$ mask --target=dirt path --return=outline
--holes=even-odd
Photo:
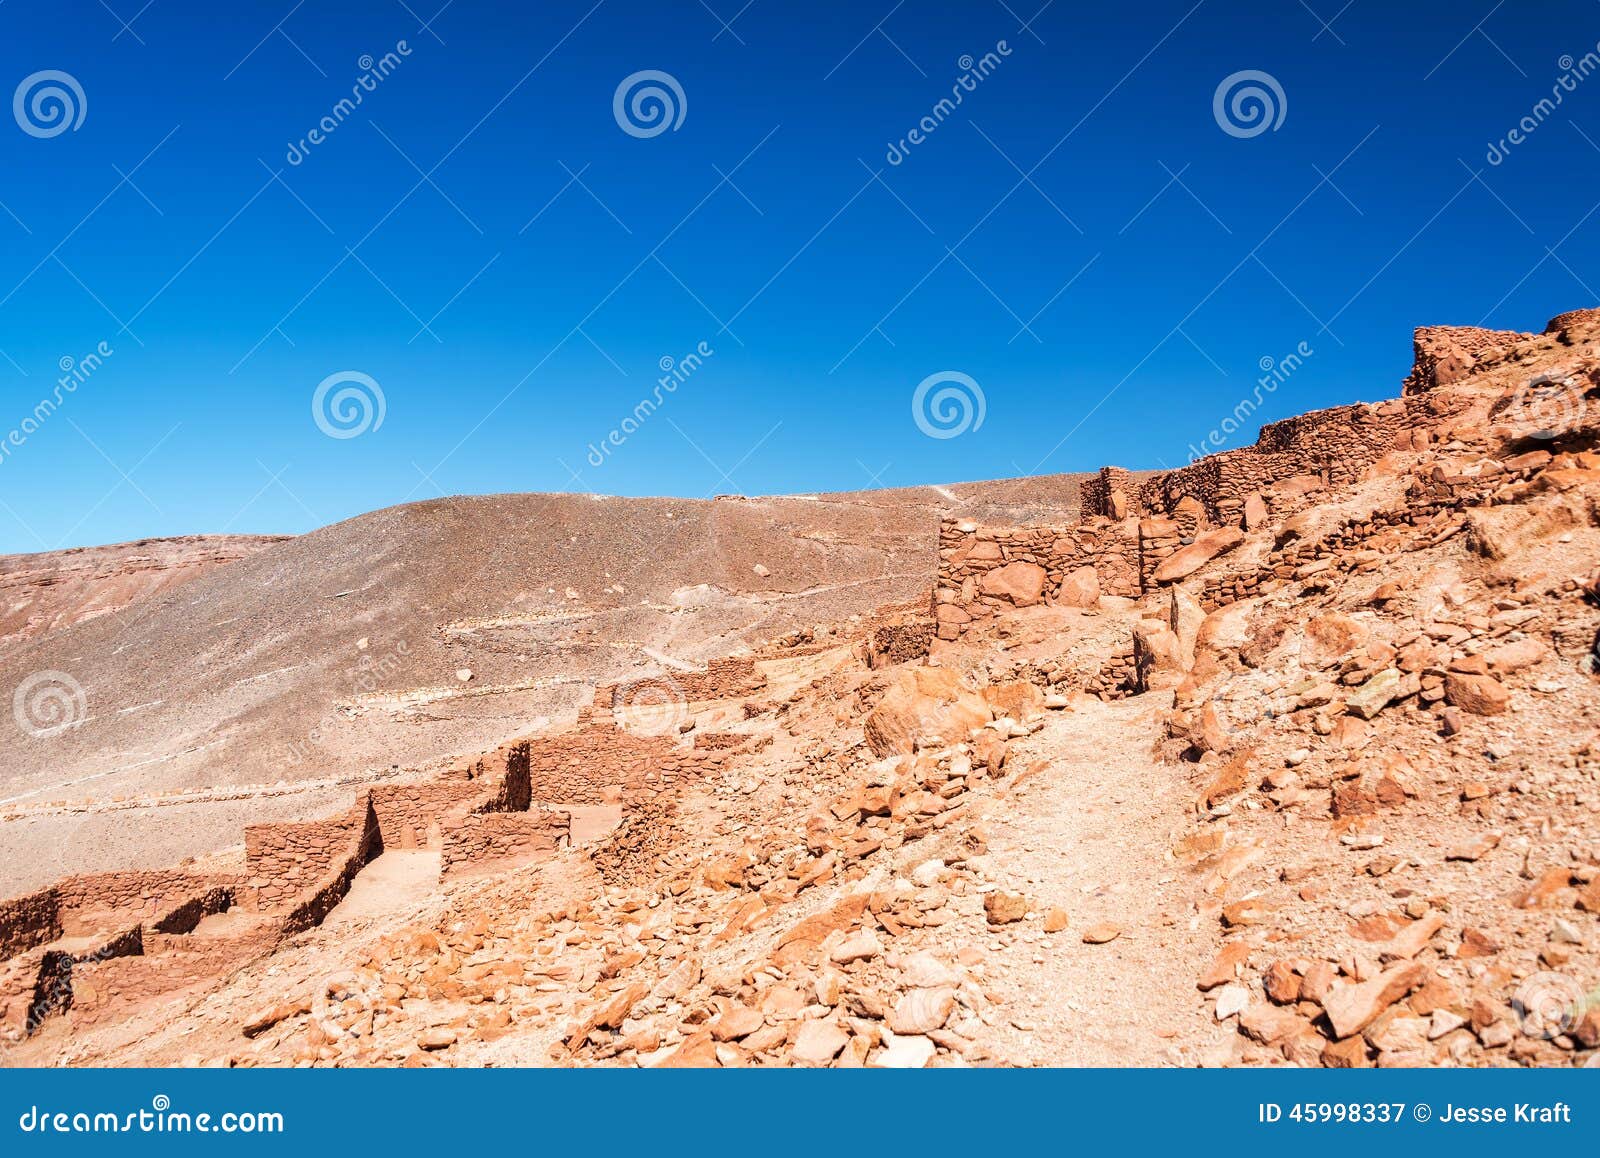
[[[1193,799],[1180,771],[1159,765],[1150,754],[1157,732],[1155,696],[1110,703],[1088,700],[1017,745],[1011,760],[1018,769],[1046,760],[1049,768],[1020,782],[1011,798],[988,818],[991,871],[1002,887],[1025,893],[1040,911],[1057,906],[1069,914],[1069,928],[1054,934],[998,935],[1013,942],[992,958],[999,965],[996,987],[1006,996],[1013,1024],[1001,1030],[1013,1057],[1051,1065],[1194,1065],[1232,1036],[1212,1023],[1203,1008],[1195,981],[1217,951],[1215,934],[1193,916],[1199,885],[1168,854]],[[1084,931],[1106,921],[1121,926],[1121,935],[1108,944],[1085,944]]]

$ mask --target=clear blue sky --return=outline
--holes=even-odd
[[[0,550],[19,551],[192,532],[297,532],[389,504],[456,493],[573,489],[624,494],[811,491],[1182,462],[1255,387],[1263,359],[1314,351],[1224,445],[1250,441],[1260,423],[1310,408],[1392,395],[1409,364],[1409,328],[1434,321],[1535,329],[1556,311],[1594,304],[1600,229],[1600,76],[1574,82],[1557,109],[1532,110],[1600,39],[1597,3],[1153,0],[1138,5],[930,0],[558,0],[526,5],[467,0],[241,0],[4,0],[0,5],[1,96],[41,71],[67,73],[82,91],[82,122],[62,131],[49,103],[0,120]],[[923,434],[910,408],[918,383],[944,370],[968,375],[986,404],[982,427],[945,439]],[[327,437],[311,413],[318,385],[342,370],[368,375],[383,395],[383,421],[354,438]],[[1223,130],[1213,104],[1220,81],[1245,69],[1270,73],[1285,95],[1281,124],[1253,136]],[[618,83],[643,69],[669,73],[684,94],[681,123],[655,135],[625,132],[613,109]],[[597,468],[590,451],[656,390],[662,358],[681,359],[704,344],[713,353]],[[80,364],[104,342],[111,353],[40,422],[31,418],[69,358]],[[956,108],[935,112],[939,101],[989,52],[996,55]],[[387,52],[393,61],[354,109],[334,110]],[[1494,166],[1485,155],[1527,116],[1538,124]],[[891,164],[886,154],[927,116],[935,127]],[[325,117],[334,131],[289,157]]]

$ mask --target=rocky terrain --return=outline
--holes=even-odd
[[[256,800],[240,800],[244,846],[197,843],[177,869],[88,875],[85,862],[0,906],[0,1010],[13,1063],[99,1065],[1027,1066],[1040,1065],[1600,1066],[1600,311],[1578,311],[1533,334],[1430,326],[1399,396],[1269,425],[1256,445],[1150,477],[1108,468],[1060,501],[975,504],[896,496],[830,522],[831,566],[796,522],[807,499],[644,504],[605,528],[605,565],[573,499],[537,513],[583,549],[525,562],[504,536],[439,561],[387,554],[384,538],[413,517],[473,522],[456,503],[381,513],[369,534],[296,540],[182,589],[180,600],[256,568],[370,609],[404,597],[437,619],[451,567],[450,625],[354,710],[446,715],[481,683],[502,714],[494,741],[419,761],[408,729],[368,732],[402,768],[376,781],[351,762],[319,772],[329,805],[317,823],[264,823]],[[562,651],[575,678],[569,713],[518,719],[515,657]],[[264,571],[237,639],[209,620],[216,665],[283,636],[283,616]],[[689,559],[721,594],[711,603],[652,587],[651,566],[672,551]],[[662,523],[692,510],[718,532],[662,542]],[[669,647],[673,661],[587,667],[585,657],[615,649],[638,661]],[[453,700],[423,689],[434,667],[461,668]],[[384,618],[341,623],[382,651]],[[119,802],[100,801],[102,823],[119,824]]]

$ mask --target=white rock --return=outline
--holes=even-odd
[[[1243,1012],[1250,1005],[1250,991],[1243,986],[1236,984],[1227,984],[1217,991],[1214,1015],[1218,1022],[1225,1021]]]

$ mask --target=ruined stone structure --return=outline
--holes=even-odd
[[[635,735],[618,726],[610,711],[616,689],[606,688],[572,731],[513,742],[425,783],[379,785],[363,790],[346,813],[318,821],[253,825],[245,830],[245,871],[239,875],[190,873],[178,869],[69,877],[44,890],[0,902],[0,1031],[28,1034],[50,1015],[71,1009],[89,1018],[113,996],[120,1004],[172,992],[272,951],[284,938],[320,924],[345,896],[362,868],[386,849],[437,849],[444,878],[552,854],[570,839],[570,808],[608,803],[640,804],[721,768],[745,739],[734,735]],[[738,658],[687,681],[697,691],[764,683],[751,660]]]
[[[1311,413],[1264,426],[1254,446],[1221,452],[1143,479],[1124,468],[1106,467],[1083,487],[1080,520],[1071,524],[987,528],[968,520],[945,520],[940,527],[939,567],[934,606],[940,639],[958,639],[972,622],[1008,608],[1039,603],[1091,606],[1102,596],[1137,598],[1185,575],[1234,545],[1222,531],[1258,526],[1269,517],[1279,521],[1301,508],[1315,491],[1356,482],[1379,459],[1396,449],[1416,449],[1422,427],[1458,411],[1465,402],[1440,388],[1461,377],[1480,356],[1527,335],[1458,327],[1433,327],[1416,331],[1417,361],[1401,398],[1375,404],[1355,404]]]

